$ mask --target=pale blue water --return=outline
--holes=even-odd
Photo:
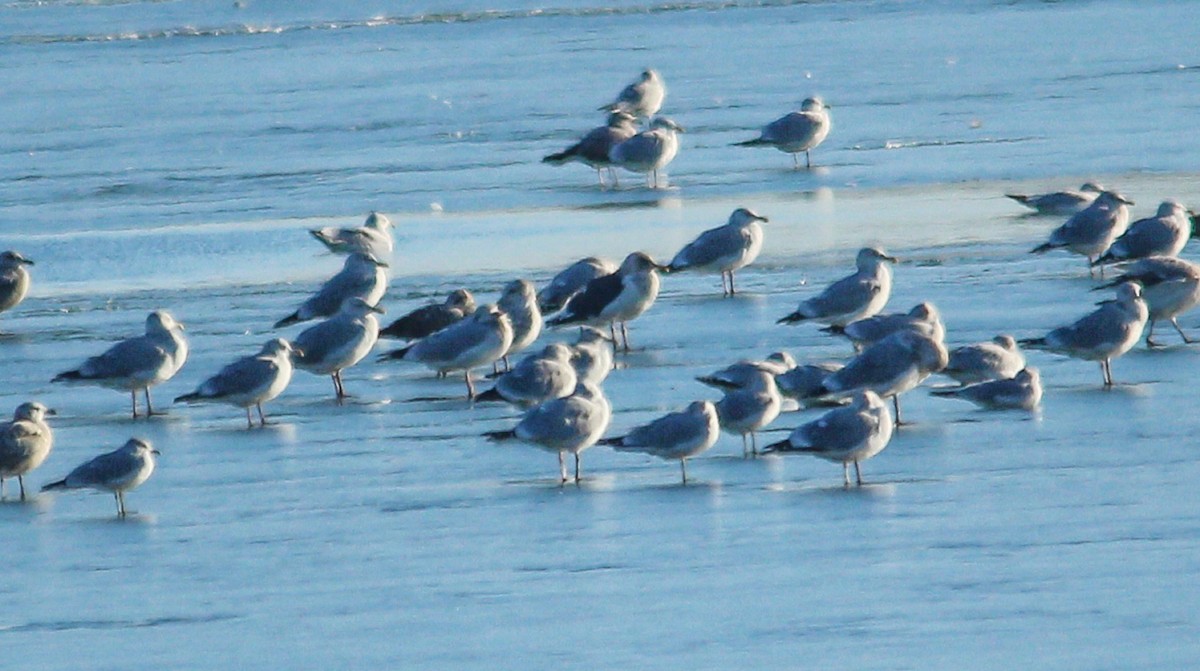
[[[269,328],[339,266],[303,229],[358,222],[374,208],[398,223],[386,320],[461,285],[492,301],[512,276],[542,280],[576,257],[644,249],[662,258],[742,204],[771,217],[763,259],[739,276],[739,299],[716,298],[717,277],[667,277],[658,305],[631,326],[635,346],[605,385],[615,407],[614,433],[713,393],[691,379],[729,362],[786,348],[805,361],[846,357],[849,348],[810,328],[773,325],[797,300],[846,272],[855,247],[877,241],[902,257],[890,310],[932,299],[944,312],[951,346],[1006,332],[1032,336],[1087,312],[1098,299],[1078,257],[1026,255],[1059,220],[1027,217],[1001,193],[1071,187],[1094,177],[1131,195],[1144,217],[1165,197],[1200,205],[1195,149],[1200,143],[1200,16],[1192,2],[696,2],[692,3],[248,2],[8,2],[0,9],[0,244],[38,260],[32,297],[0,318],[0,413],[34,397],[58,408],[56,451],[28,480],[35,487],[132,435],[146,435],[164,452],[155,478],[127,498],[139,515],[117,524],[107,495],[67,494],[0,506],[7,569],[0,580],[0,645],[22,669],[232,668],[255,661],[281,668],[915,668],[1178,669],[1199,654],[1196,420],[1191,410],[1200,353],[1187,347],[1135,351],[1113,364],[1120,388],[1102,393],[1096,365],[1034,352],[1048,389],[1041,414],[985,413],[914,390],[902,401],[913,424],[864,469],[872,487],[843,492],[838,466],[803,458],[744,461],[730,436],[688,469],[696,485],[679,489],[676,466],[596,448],[585,453],[583,487],[556,487],[554,456],[524,447],[496,448],[478,436],[516,421],[512,409],[409,399],[460,393],[461,380],[433,381],[423,369],[367,361],[345,374],[354,404],[334,406],[329,381],[302,374],[269,409],[280,423],[249,433],[230,407],[171,408],[169,416],[130,423],[122,394],[48,384],[53,374],[140,330],[147,311],[165,307],[187,324],[194,353],[179,377],[153,390],[159,407],[275,334]],[[648,65],[661,70],[670,90],[665,111],[687,128],[665,192],[649,192],[627,173],[618,191],[600,191],[589,168],[539,163],[603,119],[596,110]],[[776,150],[730,147],[814,93],[833,105],[834,131],[805,172]],[[769,439],[816,415],[783,415]]]

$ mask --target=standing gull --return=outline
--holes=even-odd
[[[1035,210],[1038,214],[1051,215],[1072,215],[1084,209],[1092,203],[1105,189],[1097,183],[1088,181],[1084,183],[1078,191],[1070,190],[1033,195],[1011,194],[1005,196]]]
[[[512,343],[513,329],[508,315],[493,305],[486,305],[477,310],[468,318],[433,334],[408,347],[386,353],[383,358],[421,363],[441,374],[463,371],[469,399],[475,399],[475,391],[471,376],[471,369],[493,363],[502,357]]]
[[[912,330],[924,333],[940,340],[944,339],[945,327],[937,309],[931,302],[921,302],[905,313],[879,314],[854,321],[844,326],[832,325],[821,330],[849,338],[857,351],[877,342],[891,334],[903,330]]]
[[[57,414],[39,402],[25,402],[16,408],[12,421],[0,424],[0,499],[5,496],[5,478],[17,477],[20,491],[20,500],[24,501],[26,497],[23,476],[42,464],[52,449],[53,441],[53,434],[44,417]]]
[[[1033,249],[1030,253],[1042,253],[1054,249],[1065,249],[1088,258],[1089,274],[1092,274],[1091,263],[1107,250],[1114,240],[1124,232],[1128,224],[1129,215],[1128,206],[1134,203],[1113,191],[1103,191],[1092,204],[1069,218],[1067,222],[1060,226],[1051,233],[1047,242]]]
[[[817,420],[800,426],[793,430],[788,439],[766,446],[765,453],[804,453],[843,464],[844,486],[850,487],[849,464],[854,463],[857,485],[861,486],[863,482],[859,464],[882,451],[888,444],[893,434],[894,425],[892,416],[883,400],[874,391],[866,390],[854,393],[850,405],[831,410]]]
[[[329,250],[335,253],[348,254],[356,252],[374,256],[379,259],[386,259],[393,251],[394,243],[391,230],[393,225],[389,218],[379,212],[370,212],[363,226],[355,228],[343,228],[331,227],[310,230],[310,234],[325,245]]]
[[[587,257],[576,262],[553,277],[548,284],[539,291],[538,296],[539,307],[545,315],[559,311],[570,298],[583,289],[589,281],[613,273],[618,267],[609,260],[593,257]]]
[[[796,366],[796,361],[789,353],[780,351],[771,353],[763,360],[758,361],[746,360],[739,361],[707,375],[696,377],[697,381],[714,388],[722,389],[743,388],[752,383],[757,377],[758,371],[766,371],[773,375],[778,375]]]
[[[615,187],[617,183],[616,173],[612,170],[609,152],[612,147],[628,139],[637,133],[634,116],[624,111],[619,110],[610,113],[606,125],[597,127],[588,132],[580,141],[564,150],[544,157],[541,162],[558,165],[573,161],[582,162],[596,170],[601,188],[606,187],[603,170],[608,169]]]
[[[583,326],[573,346],[571,362],[575,370],[579,381],[586,381],[598,385],[605,380],[614,367],[613,342],[611,338],[598,329],[588,326]]]
[[[840,398],[865,389],[873,391],[882,398],[892,397],[895,411],[896,424],[902,424],[898,398],[900,394],[916,387],[931,374],[940,371],[948,363],[948,353],[941,341],[926,334],[913,331],[899,331],[870,346],[839,370],[829,375],[821,384],[822,395]]]
[[[757,456],[758,452],[755,433],[771,423],[780,414],[782,399],[771,373],[761,369],[752,375],[744,387],[728,390],[723,398],[715,404],[721,428],[732,435],[741,435],[743,446],[743,456]]]
[[[346,299],[353,297],[361,298],[370,305],[376,305],[383,296],[387,286],[386,263],[370,255],[354,252],[348,256],[341,271],[325,282],[317,292],[303,303],[297,311],[277,322],[274,328],[279,328],[300,322],[333,315],[340,309]]]
[[[655,189],[659,188],[659,171],[671,162],[678,152],[679,144],[677,134],[686,130],[667,117],[656,117],[651,123],[649,129],[637,134],[622,142],[613,146],[609,154],[610,161],[617,166],[632,172],[647,174],[647,186]]]
[[[793,323],[806,320],[814,320],[824,324],[842,326],[878,313],[888,301],[892,286],[892,273],[886,263],[895,263],[896,259],[877,248],[869,247],[860,250],[856,257],[857,272],[833,283],[817,296],[801,302],[796,311],[780,319],[776,323]]]
[[[1021,345],[1042,348],[1076,358],[1100,362],[1105,388],[1110,388],[1114,384],[1111,372],[1111,360],[1124,354],[1138,341],[1148,320],[1148,308],[1142,297],[1141,285],[1136,282],[1126,282],[1117,287],[1117,299],[1102,302],[1099,308],[1072,324],[1054,329],[1045,336],[1021,341]]]
[[[1123,234],[1115,240],[1106,252],[1091,265],[1100,265],[1110,263],[1117,263],[1155,256],[1175,257],[1182,251],[1192,233],[1192,223],[1186,208],[1177,202],[1168,200],[1161,203],[1155,216],[1134,221]]]
[[[30,284],[30,275],[25,266],[34,265],[33,261],[26,258],[16,251],[6,251],[0,254],[0,312],[6,311],[16,306],[26,297]]]
[[[720,427],[716,408],[711,401],[697,401],[690,404],[682,411],[670,413],[632,430],[626,436],[601,440],[601,444],[612,446],[617,451],[639,452],[649,454],[665,460],[679,460],[681,468],[682,483],[687,484],[686,460],[711,448],[719,436]]]
[[[153,414],[149,388],[169,379],[183,366],[188,354],[188,345],[182,334],[183,325],[177,322],[166,311],[154,311],[147,317],[144,335],[119,342],[100,355],[87,359],[79,368],[60,373],[51,382],[60,382],[92,384],[120,391],[130,391],[133,418],[137,418],[137,391],[144,391],[148,417]]]
[[[831,130],[831,120],[828,112],[829,108],[820,97],[810,97],[803,101],[800,111],[793,111],[764,126],[758,138],[737,143],[737,146],[771,146],[783,152],[792,154],[795,168],[799,168],[798,153],[802,152],[806,153],[806,168],[812,168],[810,152],[825,140]]]
[[[581,475],[580,453],[595,444],[606,430],[611,419],[611,407],[599,387],[588,382],[581,382],[570,396],[550,400],[529,410],[513,430],[489,432],[483,435],[493,441],[516,439],[557,454],[560,468],[560,482],[565,483],[569,480],[564,456],[569,453],[575,456],[574,480],[578,483]]]
[[[599,111],[624,112],[636,118],[649,118],[660,110],[664,101],[666,93],[666,88],[660,75],[654,69],[646,69],[640,76],[638,80],[626,86],[612,103],[599,107]]]
[[[958,388],[931,391],[932,395],[966,400],[988,409],[1013,409],[1034,410],[1040,402],[1043,391],[1038,369],[1031,367],[1018,371],[1012,378],[992,380]]]
[[[132,437],[121,448],[101,455],[73,469],[64,479],[44,485],[42,491],[61,489],[77,489],[86,488],[114,492],[119,517],[125,517],[126,513],[123,495],[146,481],[155,470],[155,455],[159,454],[148,441]]]
[[[326,320],[302,331],[294,341],[294,363],[296,367],[314,374],[331,376],[338,402],[347,397],[342,380],[341,371],[356,364],[369,353],[378,339],[379,327],[375,314],[382,314],[383,310],[358,297],[346,298],[338,313]]]
[[[1136,281],[1142,285],[1142,296],[1147,305],[1149,322],[1146,332],[1146,342],[1149,347],[1159,346],[1152,338],[1155,322],[1162,319],[1169,320],[1186,344],[1196,342],[1184,333],[1177,322],[1177,316],[1200,305],[1200,266],[1184,259],[1172,257],[1152,257],[1136,261],[1124,267],[1124,274],[1113,282],[1098,288],[1103,289],[1114,287],[1129,281]]]
[[[577,294],[569,300],[561,312],[546,323],[552,326],[568,324],[600,325],[609,324],[613,342],[617,342],[615,323],[621,323],[623,350],[630,350],[626,323],[640,315],[653,304],[658,295],[660,280],[657,271],[664,269],[643,252],[635,252],[626,257],[616,272],[592,280]]]
[[[513,332],[512,341],[502,358],[505,366],[505,370],[509,370],[509,357],[520,353],[538,338],[543,328],[543,318],[537,302],[536,290],[533,284],[527,280],[519,279],[510,282],[506,285],[496,305],[508,315]]]
[[[460,321],[474,312],[476,308],[476,302],[471,292],[466,289],[457,289],[449,294],[444,302],[425,305],[402,316],[380,331],[380,336],[405,340],[418,340]]]
[[[725,225],[704,231],[700,236],[677,253],[668,266],[668,272],[676,272],[689,269],[717,271],[721,274],[723,294],[734,295],[734,271],[751,264],[761,252],[763,241],[763,231],[758,222],[768,222],[767,218],[745,208],[738,208],[730,216]],[[728,289],[724,284],[728,275]]]
[[[992,340],[959,347],[950,352],[947,365],[941,372],[957,381],[962,385],[966,385],[993,380],[1010,378],[1026,366],[1026,359],[1012,335],[1002,334],[995,336]]]
[[[191,393],[177,397],[174,402],[220,401],[245,410],[248,428],[253,427],[250,407],[257,407],[261,427],[267,424],[262,404],[274,399],[287,387],[293,376],[292,356],[297,351],[287,340],[276,338],[267,342],[256,355],[237,360],[203,382]]]
[[[568,395],[577,387],[578,375],[571,362],[574,351],[571,346],[561,343],[551,343],[540,352],[526,356],[509,371],[496,378],[495,385],[490,389],[481,393],[475,399],[479,401],[505,401],[519,405],[530,406]]]

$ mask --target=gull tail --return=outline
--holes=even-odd
[[[792,445],[788,439],[769,444],[759,449],[762,454],[790,452],[801,452],[806,451],[805,448],[798,448]]]
[[[46,491],[58,489],[67,489],[67,483],[66,479],[59,480],[49,483],[42,486],[41,491]]]
[[[1018,344],[1023,347],[1037,348],[1046,346],[1047,344],[1046,338],[1043,337],[1039,338],[1034,338],[1022,339],[1018,341]]]
[[[609,446],[619,450],[624,447],[623,443],[624,437],[607,438],[597,441],[597,444],[602,445]]]
[[[407,353],[411,350],[412,346],[394,350],[382,354],[376,359],[379,361],[383,361],[397,359],[403,359]]]
[[[203,398],[199,393],[194,392],[179,396],[174,399],[174,403],[178,403],[182,402],[189,403],[200,400]]]
[[[739,387],[725,380],[711,376],[701,376],[694,379],[704,384],[711,387],[722,389],[736,389]]]
[[[73,371],[68,371],[57,374],[50,382],[67,382],[80,381],[86,379],[79,370],[71,370]]]
[[[500,393],[495,387],[493,387],[476,395],[474,400],[477,402],[503,402],[507,400]]]
[[[961,388],[950,388],[948,389],[934,389],[930,390],[930,394],[934,396],[945,397],[954,397],[959,395]]]
[[[1091,263],[1091,267],[1095,267],[1110,263],[1115,263],[1119,261],[1110,251],[1101,256]]]
[[[785,316],[776,321],[777,324],[789,324],[799,322],[808,318],[798,310]]]
[[[1037,254],[1044,253],[1053,249],[1057,248],[1057,246],[1050,243],[1045,243],[1035,248],[1030,251],[1030,253]]]
[[[758,146],[771,144],[765,140],[761,137],[753,139],[734,143],[733,142],[732,146]]]
[[[506,430],[504,431],[499,431],[487,432],[482,435],[490,441],[500,442],[516,438],[515,431],[513,430]]]
[[[562,165],[574,157],[574,152],[570,149],[545,156],[542,160],[543,163],[547,163],[555,165]]]
[[[297,311],[275,323],[273,328],[282,328],[302,321]]]
[[[545,324],[552,327],[570,324],[577,321],[572,314],[560,314],[545,321]]]
[[[820,331],[836,335],[845,335],[845,327],[841,325],[835,325],[830,325],[819,329]]]
[[[1027,206],[1032,207],[1031,202],[1031,197],[1027,195],[1017,194],[1005,194],[1006,197],[1011,199],[1017,202]]]
[[[312,236],[322,243],[331,250],[335,250],[338,246],[337,241],[333,239],[322,231],[317,229],[310,229],[309,232]]]

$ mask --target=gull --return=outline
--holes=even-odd
[[[827,377],[842,368],[844,364],[833,362],[798,365],[775,375],[776,384],[782,396],[798,401],[802,401],[820,396],[823,392],[822,384]]]
[[[412,345],[381,355],[385,359],[398,359],[406,361],[421,363],[443,375],[462,370],[469,397],[472,401],[476,396],[470,373],[473,368],[490,364],[501,358],[512,343],[513,329],[509,317],[495,305],[485,305],[473,313],[470,317],[425,338]]]
[[[682,484],[687,484],[686,460],[711,448],[719,437],[720,427],[716,408],[711,401],[697,401],[690,404],[682,411],[670,413],[632,430],[625,436],[600,440],[600,444],[608,445],[619,451],[647,453],[665,460],[679,460],[681,468]]]
[[[190,402],[217,401],[245,409],[248,428],[253,427],[250,408],[256,406],[262,427],[267,424],[262,404],[274,399],[287,387],[293,376],[292,355],[298,351],[287,341],[281,338],[275,338],[266,342],[257,354],[242,358],[224,367],[217,373],[200,384],[193,392],[177,397],[174,402]]]
[[[118,516],[124,518],[126,514],[123,495],[146,481],[154,471],[156,462],[155,457],[159,452],[146,440],[132,437],[120,449],[98,456],[72,470],[64,479],[43,485],[42,491],[61,489],[76,489],[87,488],[113,492],[117,504]]]
[[[844,487],[850,487],[849,464],[854,463],[857,485],[863,485],[859,463],[876,455],[886,447],[894,432],[894,424],[892,416],[883,400],[872,390],[857,391],[852,397],[850,405],[833,409],[816,420],[800,426],[793,430],[787,439],[767,446],[764,451],[768,453],[806,453],[826,460],[843,463]]]
[[[1118,286],[1116,299],[1100,303],[1100,307],[1072,324],[1054,329],[1045,336],[1019,341],[1025,346],[1042,348],[1076,358],[1100,362],[1105,388],[1111,388],[1114,384],[1111,372],[1111,360],[1124,354],[1138,341],[1148,320],[1148,308],[1142,296],[1141,285],[1131,280]]]
[[[740,388],[728,390],[723,398],[716,403],[721,429],[731,434],[741,436],[743,444],[743,456],[757,456],[758,452],[756,443],[755,432],[770,424],[779,414],[782,406],[782,398],[776,386],[773,375],[768,371],[760,370],[748,380],[748,385]]]
[[[402,316],[380,331],[380,336],[405,340],[418,340],[460,321],[474,312],[476,308],[476,302],[471,292],[466,289],[457,289],[449,294],[444,302],[425,305]]]
[[[571,346],[561,343],[551,343],[540,352],[526,356],[509,371],[499,376],[492,388],[477,395],[476,401],[505,401],[519,405],[530,406],[571,394],[577,385],[578,375],[571,362],[574,350]]]
[[[333,315],[340,309],[346,299],[353,297],[361,298],[370,305],[378,304],[387,287],[386,263],[370,255],[354,252],[348,256],[341,271],[325,282],[317,292],[303,303],[297,311],[277,322],[273,327],[278,328],[305,321]]]
[[[543,318],[537,302],[536,290],[533,284],[527,280],[518,279],[510,282],[506,285],[496,305],[509,316],[513,332],[512,341],[502,358],[505,366],[505,370],[509,370],[509,357],[523,351],[540,336],[543,326]]]
[[[896,263],[896,259],[877,248],[869,247],[860,250],[856,257],[857,272],[833,283],[817,296],[801,302],[796,311],[780,319],[776,323],[792,323],[807,320],[814,320],[824,324],[842,326],[878,313],[888,301],[892,286],[892,273],[886,263]]]
[[[6,311],[16,306],[25,298],[31,282],[29,273],[25,266],[34,265],[34,262],[15,251],[6,251],[0,254],[0,312]]]
[[[616,112],[621,111],[634,117],[649,118],[660,110],[665,99],[666,89],[661,77],[654,69],[646,69],[640,76],[638,80],[626,86],[612,103],[599,107],[600,111]]]
[[[0,498],[5,497],[4,480],[15,476],[19,480],[20,500],[26,500],[23,476],[42,464],[52,449],[53,441],[53,434],[49,426],[45,421],[45,417],[56,415],[55,411],[38,402],[24,402],[16,408],[11,422],[0,423]]]
[[[394,245],[391,229],[393,225],[389,218],[379,212],[370,212],[363,226],[355,228],[343,228],[331,227],[309,230],[310,234],[325,245],[333,253],[349,254],[355,252],[371,255],[379,259],[387,258],[392,252]]]
[[[571,363],[576,372],[578,381],[586,381],[598,385],[604,381],[614,367],[613,342],[611,338],[598,329],[588,326],[583,326],[572,348]]]
[[[771,122],[763,127],[759,137],[751,140],[736,143],[737,146],[771,146],[783,152],[792,154],[795,168],[799,168],[798,153],[802,152],[806,153],[806,168],[812,168],[810,152],[825,140],[831,130],[831,120],[828,112],[829,108],[820,97],[811,97],[803,100],[800,111],[791,112]]]
[[[556,165],[561,165],[573,161],[581,162],[596,170],[601,188],[606,187],[603,170],[607,168],[616,187],[617,183],[616,173],[612,170],[609,152],[612,147],[630,138],[638,132],[635,123],[637,118],[622,109],[610,113],[606,124],[592,129],[578,142],[564,150],[544,157],[541,162]]]
[[[1030,253],[1042,253],[1054,249],[1065,249],[1088,258],[1089,275],[1092,274],[1092,262],[1106,251],[1115,239],[1124,232],[1128,224],[1129,214],[1127,206],[1134,203],[1113,191],[1104,191],[1086,208],[1071,216],[1066,222],[1051,233],[1047,242],[1033,249]]]
[[[760,361],[742,360],[707,375],[695,378],[700,382],[711,387],[722,389],[743,388],[750,384],[756,378],[759,371],[765,371],[773,375],[778,375],[796,366],[795,360],[789,353],[780,351],[772,353],[765,359]]]
[[[599,277],[613,273],[618,267],[610,261],[596,257],[587,257],[574,263],[553,277],[548,284],[538,292],[538,306],[545,315],[559,311],[570,298],[583,289],[588,282]]]
[[[654,189],[660,188],[658,172],[673,160],[677,154],[679,145],[677,134],[686,130],[667,117],[656,117],[650,124],[649,128],[612,147],[609,153],[610,162],[614,165],[632,172],[647,174],[647,186]]]
[[[1192,223],[1186,208],[1178,202],[1169,200],[1161,203],[1155,216],[1134,221],[1123,234],[1112,243],[1107,252],[1093,262],[1092,266],[1110,263],[1117,263],[1155,256],[1173,257],[1179,255],[1192,233]]]
[[[1149,322],[1146,335],[1147,346],[1153,347],[1159,344],[1151,339],[1156,320],[1168,319],[1186,344],[1196,342],[1184,333],[1177,322],[1177,316],[1200,305],[1200,265],[1174,257],[1152,257],[1138,260],[1124,267],[1122,276],[1098,289],[1110,288],[1129,281],[1136,281],[1142,285],[1142,296],[1147,306]]]
[[[1012,378],[991,380],[958,388],[932,391],[932,395],[966,400],[988,409],[1015,409],[1032,410],[1036,408],[1041,399],[1043,391],[1038,368],[1028,367],[1018,371]]]
[[[615,272],[592,280],[578,293],[569,300],[561,312],[546,323],[552,326],[571,324],[596,325],[609,324],[613,342],[617,342],[615,324],[620,323],[624,351],[630,350],[626,322],[639,316],[653,304],[658,295],[660,280],[656,271],[664,269],[643,252],[634,252],[627,256]]]
[[[937,309],[931,302],[921,302],[906,313],[879,314],[854,321],[843,326],[832,325],[821,330],[831,333],[845,336],[850,339],[858,351],[900,330],[913,330],[927,334],[939,340],[944,339],[945,327]]]
[[[725,295],[734,295],[734,271],[751,264],[759,255],[763,242],[763,231],[758,222],[768,222],[767,218],[745,208],[738,208],[730,216],[725,225],[707,230],[677,253],[668,266],[669,273],[690,269],[721,272],[722,288]],[[728,290],[725,285],[727,275],[729,283]]]
[[[892,397],[897,425],[902,423],[898,398],[900,394],[914,388],[930,375],[943,369],[948,361],[948,353],[941,341],[926,334],[913,331],[899,331],[870,346],[839,370],[829,375],[821,384],[821,395],[839,398],[864,389],[872,390],[882,398]]]
[[[947,365],[941,372],[957,381],[962,385],[966,385],[994,380],[1011,378],[1026,366],[1026,360],[1017,342],[1011,335],[1002,334],[996,336],[991,340],[959,347],[950,352]]]
[[[516,439],[558,454],[561,483],[569,481],[564,456],[569,453],[575,456],[574,480],[578,484],[581,474],[580,453],[595,444],[607,429],[611,419],[611,407],[599,387],[589,382],[580,382],[571,395],[547,401],[527,411],[515,428],[510,430],[489,432],[484,434],[489,440],[498,441]]]
[[[1097,183],[1089,181],[1084,183],[1078,191],[1070,190],[1033,195],[1005,194],[1009,198],[1014,200],[1034,210],[1039,214],[1052,215],[1072,215],[1088,207],[1105,189]]]
[[[304,330],[294,339],[294,365],[302,370],[319,375],[330,375],[333,381],[336,397],[339,403],[348,396],[344,390],[341,371],[358,363],[368,354],[376,342],[379,334],[379,326],[375,314],[383,314],[383,310],[358,297],[346,298],[339,312],[328,319]]]
[[[144,391],[148,417],[154,414],[150,399],[149,388],[173,377],[183,365],[188,356],[188,345],[182,334],[183,326],[165,311],[153,311],[146,319],[145,334],[119,342],[101,354],[88,359],[76,369],[59,373],[51,382],[60,382],[92,384],[120,391],[130,391],[133,418],[137,418],[137,391]]]

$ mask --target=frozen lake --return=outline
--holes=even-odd
[[[55,452],[26,480],[35,488],[136,434],[163,450],[154,478],[127,496],[131,517],[118,521],[110,495],[68,492],[0,505],[9,568],[0,579],[0,642],[23,669],[232,668],[254,659],[278,668],[816,668],[833,664],[860,669],[1183,669],[1200,656],[1200,533],[1194,385],[1200,354],[1163,328],[1163,350],[1136,349],[1113,364],[1117,388],[1102,390],[1098,365],[1032,351],[1047,388],[1040,412],[993,412],[927,394],[940,375],[902,398],[907,421],[886,450],[862,466],[868,486],[843,490],[839,466],[800,456],[742,460],[740,440],[727,435],[689,466],[690,485],[679,486],[677,465],[596,446],[583,454],[584,482],[560,488],[554,455],[521,445],[492,445],[480,434],[514,425],[516,410],[461,401],[462,379],[435,380],[423,367],[367,360],[344,375],[352,401],[336,406],[328,379],[300,373],[268,410],[276,423],[247,432],[240,411],[226,406],[171,407],[165,416],[131,422],[124,394],[49,384],[50,377],[140,329],[148,311],[165,308],[186,324],[193,353],[178,377],[152,390],[158,408],[280,332],[269,329],[340,266],[303,229],[359,222],[368,209],[384,210],[398,226],[385,321],[463,285],[488,301],[514,276],[541,282],[577,257],[644,250],[661,260],[742,205],[768,216],[764,257],[738,276],[739,296],[721,299],[716,275],[670,275],[654,308],[630,325],[634,345],[604,385],[615,411],[610,436],[715,393],[693,379],[728,363],[785,349],[804,362],[848,358],[851,346],[807,326],[774,322],[850,267],[857,247],[879,243],[899,257],[890,312],[929,299],[943,312],[951,348],[1006,332],[1027,338],[1077,318],[1104,299],[1077,256],[1027,254],[1062,218],[1028,216],[1002,194],[1071,187],[1093,177],[1133,198],[1136,219],[1167,198],[1200,205],[1194,92],[1200,59],[1194,8],[1189,2],[972,3],[617,3],[583,10],[429,2],[402,10],[369,3],[250,3],[8,3],[0,6],[0,85],[26,94],[0,99],[0,244],[37,260],[30,299],[0,317],[0,412],[34,397],[57,409]],[[669,113],[689,129],[666,191],[648,191],[627,175],[618,191],[599,191],[586,167],[549,168],[538,161],[601,120],[593,110],[649,64],[665,73]],[[795,172],[787,155],[729,147],[814,92],[833,104],[834,134],[814,155],[818,169]],[[820,411],[782,414],[765,436],[773,441]],[[1200,335],[1200,315],[1182,317],[1183,329]]]

